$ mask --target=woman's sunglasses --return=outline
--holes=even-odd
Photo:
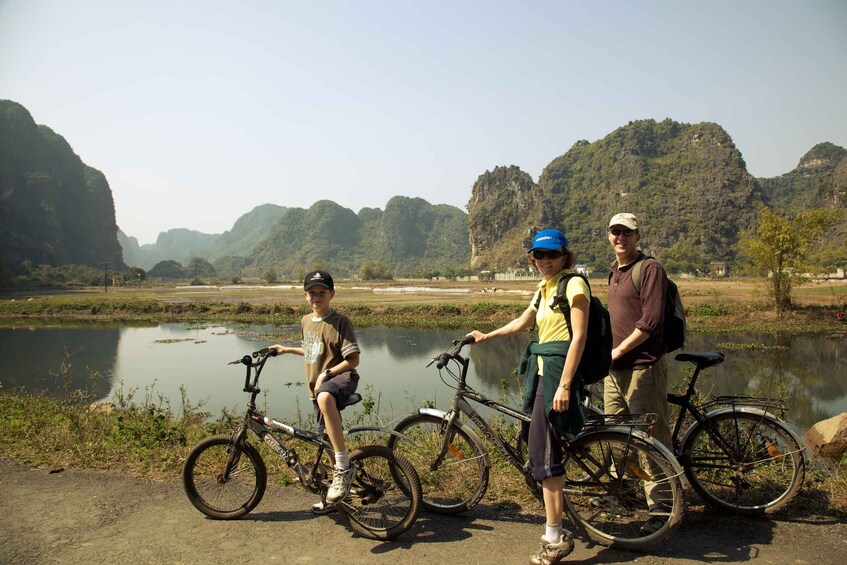
[[[612,235],[616,236],[620,236],[622,235],[628,237],[633,236],[636,230],[628,229],[611,228],[609,231]]]
[[[533,250],[531,254],[534,259],[537,260],[551,259],[552,260],[560,258],[563,256],[563,252],[559,250],[551,250],[547,251],[541,250]]]

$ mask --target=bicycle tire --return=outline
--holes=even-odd
[[[721,449],[702,424],[695,423],[687,433],[681,448],[683,464],[691,486],[705,502],[718,509],[742,515],[761,515],[774,512],[788,504],[799,491],[805,476],[805,461],[802,448],[783,424],[776,419],[763,413],[732,411],[707,414],[707,423],[718,431],[731,450],[731,455]]]
[[[351,486],[350,493],[344,500],[338,503],[338,507],[346,517],[351,528],[363,537],[376,540],[393,540],[408,530],[415,522],[419,513],[422,496],[420,481],[414,468],[408,460],[395,454],[386,446],[370,445],[356,450],[350,457],[351,464],[355,465],[357,469]],[[402,481],[404,488],[400,487],[397,477]]]
[[[640,551],[649,549],[669,539],[681,524],[685,510],[683,487],[676,467],[652,442],[626,432],[610,430],[597,430],[580,435],[565,448],[565,509],[576,525],[585,532],[590,539],[602,545],[615,548]],[[655,523],[656,529],[644,530]]]
[[[432,465],[441,450],[444,438],[444,419],[435,415],[418,413],[405,418],[395,426],[395,430],[406,438],[391,434],[387,445],[392,451],[406,457],[416,469],[423,489],[422,505],[425,509],[438,513],[453,515],[465,512],[477,505],[487,490],[489,478],[489,467],[483,443],[459,425],[454,426],[447,452],[437,468],[433,469]]]
[[[265,492],[267,480],[266,466],[259,452],[251,445],[245,442],[235,446],[231,435],[218,435],[203,439],[190,453],[183,467],[183,484],[185,492],[192,504],[203,514],[216,519],[236,519],[248,513],[258,505]],[[235,461],[227,481],[221,479],[229,460]]]

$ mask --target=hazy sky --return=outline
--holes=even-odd
[[[465,208],[478,175],[499,165],[516,165],[537,179],[545,166],[581,139],[596,141],[632,120],[669,118],[686,123],[713,121],[727,129],[755,177],[788,173],[814,144],[827,140],[847,148],[847,1],[722,1],[604,2],[386,0],[310,1],[0,0],[0,97],[22,103],[40,123],[63,135],[85,163],[104,172],[114,193],[118,227],[144,244],[153,242],[160,231],[180,227],[220,234],[240,216],[263,202],[304,208],[325,197],[357,212],[363,207],[384,208],[389,198],[398,194]]]

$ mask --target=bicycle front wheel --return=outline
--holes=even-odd
[[[759,515],[776,511],[790,502],[800,489],[805,475],[805,462],[802,448],[788,430],[778,420],[763,414],[733,411],[709,415],[705,426],[697,424],[688,434],[681,448],[686,472],[692,486],[705,502],[719,509],[743,515]],[[721,439],[718,440],[710,434],[710,430]]]
[[[422,495],[420,481],[414,468],[409,461],[383,446],[372,445],[363,447],[350,455],[350,462],[357,468],[348,497],[337,504],[339,508],[347,518],[352,529],[366,538],[378,540],[392,540],[408,530],[416,520],[419,512]]]
[[[451,428],[447,442],[447,449],[443,457],[437,459],[445,443],[445,422],[443,418],[428,414],[415,414],[400,421],[394,430],[406,437],[402,438],[392,434],[387,445],[394,452],[406,457],[415,468],[420,478],[423,491],[422,505],[428,510],[445,514],[458,514],[469,510],[481,500],[488,486],[489,469],[486,464],[485,451],[481,443],[470,436],[465,429],[455,426]]]
[[[215,519],[234,519],[245,515],[258,505],[264,494],[266,486],[266,467],[258,451],[251,445],[245,442],[236,445],[230,435],[218,435],[202,440],[190,453],[184,465],[183,474],[183,483],[186,494],[193,505],[202,513]]]
[[[666,541],[678,528],[685,512],[682,485],[675,467],[669,459],[648,440],[621,431],[601,430],[581,435],[567,446],[565,452],[565,506],[567,512],[577,525],[583,529],[590,538],[601,545],[630,550],[646,550]]]

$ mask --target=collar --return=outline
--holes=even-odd
[[[537,288],[539,289],[543,289],[552,285],[558,285],[558,283],[567,271],[567,269],[562,270],[554,275],[549,279],[543,279],[538,283]]]

